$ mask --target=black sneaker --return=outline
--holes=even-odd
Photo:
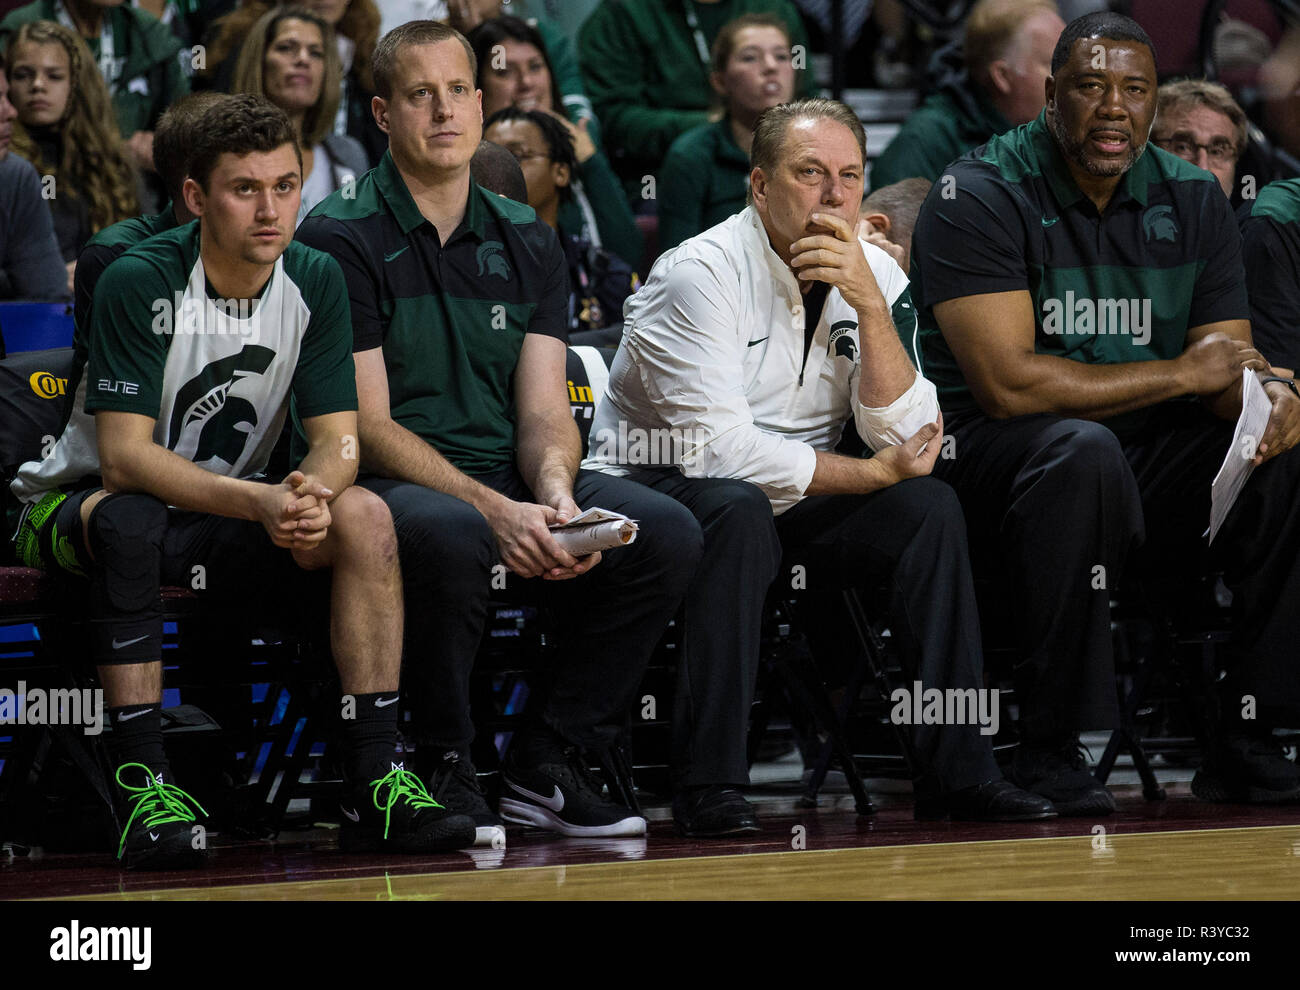
[[[1285,757],[1281,746],[1269,735],[1230,734],[1223,737],[1207,756],[1202,767],[1196,772],[1191,785],[1192,793],[1204,801],[1261,804],[1284,803],[1300,799],[1300,766]]]
[[[1027,741],[1020,744],[1007,779],[1020,788],[1046,798],[1061,817],[1099,816],[1113,813],[1116,807],[1113,794],[1090,772],[1077,734],[1056,743],[1047,743]]]
[[[125,869],[164,870],[193,868],[203,865],[207,858],[207,838],[202,826],[196,824],[195,808],[206,817],[207,813],[197,801],[178,787],[164,782],[161,775],[155,776],[149,768],[139,763],[125,763],[116,772],[117,783],[127,794],[123,811],[130,810],[121,838],[117,857]],[[139,786],[123,781],[122,772],[134,769],[138,774],[127,774],[143,781]]]
[[[426,853],[454,850],[472,846],[476,838],[473,819],[461,814],[454,814],[434,800],[416,775],[405,770],[403,764],[394,764],[388,774],[354,790],[351,801],[341,805],[345,820],[340,837],[340,848],[347,852],[382,851],[409,853]]]
[[[453,813],[467,816],[474,821],[476,829],[475,846],[504,849],[506,845],[506,833],[501,820],[488,806],[473,764],[467,759],[462,759],[457,751],[451,750],[444,754],[431,779],[430,790],[432,797]]]
[[[604,799],[601,784],[585,765],[576,747],[566,744],[543,755],[532,766],[520,766],[513,748],[507,756],[502,769],[501,816],[507,821],[543,828],[571,837],[624,837],[645,835],[647,827],[646,820],[625,807]]]

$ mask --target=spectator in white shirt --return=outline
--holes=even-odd
[[[386,0],[381,6],[381,36],[410,21],[419,20],[446,20],[449,14],[447,0]]]

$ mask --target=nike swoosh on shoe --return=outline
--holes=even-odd
[[[563,795],[558,786],[553,785],[554,795],[548,798],[527,789],[512,781],[506,781],[512,789],[557,813],[563,809],[565,803]]]

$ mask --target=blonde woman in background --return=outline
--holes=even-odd
[[[42,177],[70,290],[77,256],[86,241],[100,229],[139,213],[139,178],[115,123],[111,98],[89,50],[75,32],[50,21],[36,21],[21,25],[11,38],[6,59],[11,100],[19,116],[14,125],[12,150],[32,162]]]
[[[331,133],[340,97],[339,86],[341,68],[330,25],[304,7],[291,6],[271,9],[254,24],[238,56],[232,83],[232,92],[262,95],[286,112],[294,126],[302,146],[303,180],[299,221],[320,201],[369,170],[366,155],[360,143],[348,136]]]
[[[325,21],[333,30],[341,68],[339,101],[332,127],[334,133],[348,135],[361,143],[371,166],[377,164],[387,147],[387,138],[374,122],[370,107],[374,92],[371,59],[380,34],[381,15],[375,0],[304,0],[302,5]],[[253,25],[266,14],[283,5],[265,0],[243,0],[237,8],[215,22],[209,34],[207,69],[196,78],[195,88],[233,91],[232,80],[238,52]]]

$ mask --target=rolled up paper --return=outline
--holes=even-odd
[[[616,519],[574,527],[553,528],[550,533],[560,547],[575,557],[585,556],[594,552],[624,546],[634,542],[638,531],[637,523],[628,519]]]

